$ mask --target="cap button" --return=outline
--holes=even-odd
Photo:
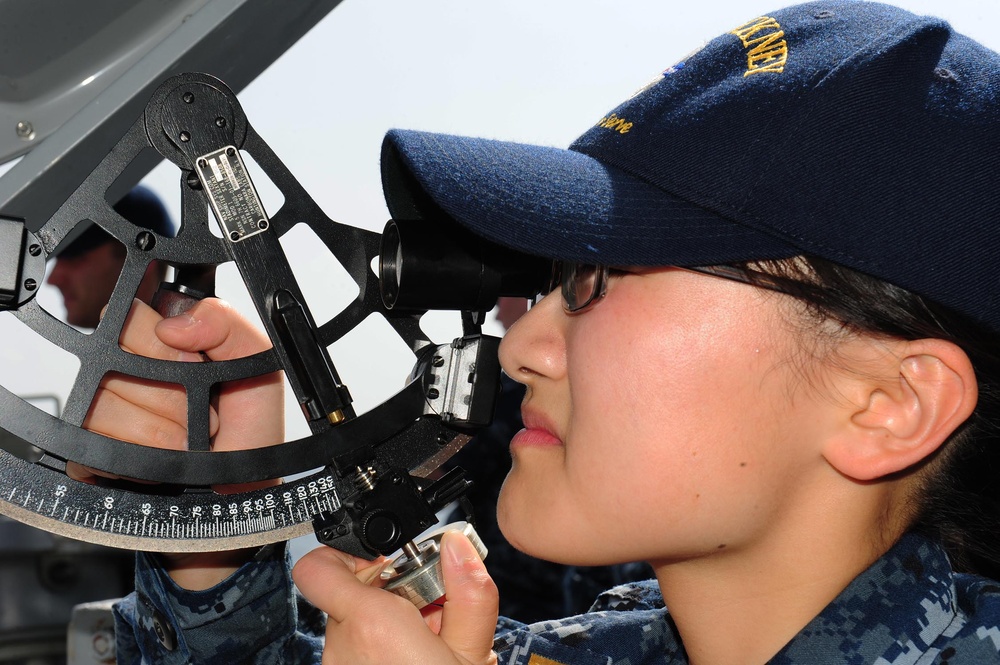
[[[937,67],[934,71],[935,76],[939,79],[943,81],[952,82],[958,80],[954,73],[950,70],[946,68],[942,67]]]

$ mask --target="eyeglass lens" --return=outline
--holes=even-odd
[[[577,312],[586,308],[604,295],[606,280],[606,270],[603,266],[565,261],[553,263],[553,270],[550,291],[554,290],[557,286],[561,289],[561,293],[564,303],[564,308],[569,312]]]

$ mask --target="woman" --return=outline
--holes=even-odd
[[[383,176],[393,217],[445,214],[487,239],[555,260],[554,289],[512,327],[500,348],[504,371],[525,386],[524,428],[511,442],[513,464],[497,509],[507,539],[529,554],[577,566],[644,560],[653,565],[657,581],[615,589],[600,598],[591,614],[528,626],[496,621],[496,591],[474,551],[463,538],[450,534],[442,543],[447,603],[424,614],[372,584],[379,566],[323,548],[298,563],[294,581],[328,617],[324,663],[840,663],[1000,663],[1000,604],[995,583],[970,573],[994,571],[996,503],[991,491],[1000,311],[998,273],[1000,200],[993,180],[1000,147],[1000,58],[938,21],[868,2],[834,1],[794,6],[734,27],[599,121],[567,151],[413,132],[390,132],[383,149]],[[166,344],[190,351],[202,348],[161,337]]]

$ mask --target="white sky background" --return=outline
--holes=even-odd
[[[328,17],[239,96],[251,122],[334,220],[380,230],[387,216],[382,200],[378,170],[379,145],[386,129],[398,127],[490,137],[564,147],[635,90],[706,41],[754,17],[782,6],[771,0],[705,0],[693,4],[667,0],[622,3],[609,0],[421,0],[344,0]],[[1000,0],[908,0],[897,4],[918,13],[943,14],[960,30],[1000,50],[996,27],[1000,22]]]
[[[399,127],[490,137],[564,147],[624,98],[706,41],[754,17],[788,4],[766,0],[703,0],[694,4],[669,1],[539,0],[345,0],[316,27],[239,95],[250,122],[333,220],[380,231],[388,216],[381,194],[378,160],[382,137],[388,128]],[[383,356],[378,330],[366,335],[357,352],[333,353],[334,361],[364,410],[396,391],[409,368],[407,358],[392,357],[406,364],[384,374],[371,371],[371,358]],[[959,30],[1000,51],[1000,0],[901,0],[895,4],[919,13],[943,16]],[[19,394],[66,393],[68,384],[51,390],[42,367],[66,375],[66,359],[39,362],[39,355],[6,343],[0,353],[4,386]],[[176,220],[180,217],[174,166],[162,164],[146,181],[163,195]],[[305,281],[321,283],[328,277],[319,257],[292,258]],[[41,297],[55,313],[60,308],[58,294],[47,288]],[[267,186],[259,182],[266,207],[273,197]],[[297,437],[308,431],[299,424],[290,433]]]

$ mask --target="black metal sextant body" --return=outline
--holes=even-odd
[[[469,483],[458,468],[433,481],[429,476],[479,428],[489,422],[498,384],[497,339],[481,334],[478,316],[466,311],[464,336],[438,345],[420,331],[420,310],[386,309],[372,265],[380,250],[380,234],[330,221],[250,125],[234,94],[221,81],[200,73],[170,77],[155,91],[144,112],[99,165],[44,224],[31,233],[21,219],[0,220],[0,306],[38,334],[80,359],[80,369],[61,417],[50,416],[0,387],[0,428],[41,451],[30,460],[0,449],[0,512],[55,533],[102,544],[155,551],[217,550],[268,543],[315,531],[322,542],[367,558],[392,552],[433,524],[435,511],[461,497]],[[162,289],[160,309],[174,312],[192,299],[212,294],[216,267],[235,263],[274,347],[268,351],[230,361],[195,363],[168,362],[134,355],[119,347],[119,338],[142,275],[152,260],[172,265],[176,280]],[[81,333],[52,317],[33,298],[47,259],[83,219],[99,225],[128,249],[120,280],[102,322],[92,334]],[[214,388],[225,382],[277,372],[284,371],[311,429],[308,437],[253,450],[213,452],[209,435],[209,410]],[[111,439],[81,427],[102,379],[109,373],[185,386],[188,404],[189,450],[162,450]],[[399,392],[379,406],[358,415],[327,348],[373,313],[382,316],[415,353],[415,366]],[[132,225],[113,211],[107,196],[132,161],[153,149],[178,166],[182,200],[182,222],[176,237],[165,237]],[[357,284],[358,296],[347,308],[322,325],[314,321],[279,242],[282,235],[301,222],[309,226]],[[242,158],[249,153],[284,196],[282,208],[269,217],[261,204]],[[65,475],[68,461],[141,482],[110,481],[98,486],[77,482]],[[217,494],[211,487],[284,477],[282,485],[234,494]],[[211,233],[209,209],[223,232]]]

